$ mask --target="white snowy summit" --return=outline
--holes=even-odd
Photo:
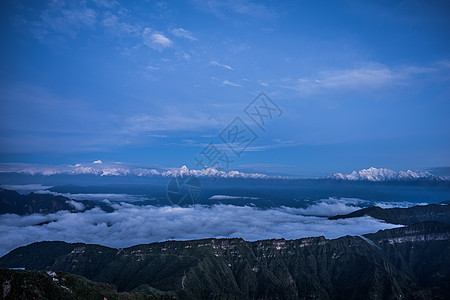
[[[384,168],[377,168],[371,167],[369,168],[351,172],[350,174],[336,173],[331,174],[325,177],[326,179],[346,180],[359,181],[357,180],[379,182],[383,181],[404,180],[426,179],[437,180],[443,179],[426,171],[414,171],[408,170],[399,172]]]
[[[265,178],[263,179],[270,178],[282,178],[280,177],[276,177],[258,173],[245,173],[237,171],[221,171],[214,168],[208,168],[200,170],[189,170],[184,164],[181,168],[177,168],[166,171],[161,173],[162,176],[185,176],[208,177],[212,177],[235,178],[256,178],[260,179]]]

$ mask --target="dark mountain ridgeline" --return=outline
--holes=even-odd
[[[429,204],[431,205],[416,206],[405,208],[388,208],[384,209],[376,206],[361,209],[345,215],[340,215],[329,217],[330,220],[334,220],[352,218],[366,216],[370,216],[377,219],[386,221],[388,223],[394,224],[409,225],[421,222],[434,221],[450,224],[450,205],[446,204]]]
[[[98,245],[72,244],[61,242],[41,242],[18,248],[0,259],[0,267],[24,267],[28,269],[64,271],[83,276],[91,280],[112,284],[121,292],[161,290],[188,299],[303,299],[428,299],[432,298],[443,299],[450,293],[450,225],[434,222],[425,222],[406,227],[382,231],[361,238],[348,236],[332,240],[321,237],[296,240],[268,240],[249,242],[239,239],[208,239],[192,241],[173,241],[140,245],[124,249],[114,249]]]
[[[35,213],[44,213],[42,214],[54,213],[63,210],[74,212],[80,211],[73,206],[69,204],[70,201],[74,201],[74,203],[82,204],[83,208],[82,211],[94,208],[95,207],[99,207],[106,212],[110,212],[114,210],[112,207],[103,203],[91,201],[81,201],[73,200],[63,196],[57,196],[50,194],[42,194],[30,193],[26,195],[19,194],[18,192],[10,190],[0,189],[0,214],[4,214],[8,213],[22,215],[27,215]]]

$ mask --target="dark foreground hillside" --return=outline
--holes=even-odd
[[[0,259],[0,268],[23,267],[29,270],[47,270],[68,272],[83,276],[94,281],[112,284],[121,292],[137,292],[153,295],[164,293],[183,299],[374,299],[446,299],[450,293],[450,225],[436,222],[425,222],[402,228],[382,231],[362,237],[346,237],[330,240],[321,237],[296,240],[270,240],[247,242],[241,239],[210,239],[191,241],[173,241],[136,246],[124,249],[114,249],[97,245],[71,244],[60,242],[41,242],[18,248]],[[11,287],[18,275],[11,274]]]
[[[16,270],[0,269],[0,282],[2,282],[2,299],[53,299],[76,300],[97,300],[111,299],[129,300],[172,299],[171,294],[159,293],[155,290],[155,296],[141,293],[118,293],[115,287],[111,284],[99,283],[91,281],[79,276],[64,272],[44,271],[32,271]]]

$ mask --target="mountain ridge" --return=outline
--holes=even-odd
[[[393,208],[383,208],[376,206],[360,209],[345,215],[338,215],[327,218],[333,220],[353,218],[366,216],[370,216],[376,219],[382,220],[388,223],[394,224],[409,225],[421,222],[434,221],[450,224],[450,204],[429,204],[427,205],[418,205],[407,208],[401,208],[397,207]]]
[[[95,162],[88,164],[62,165],[58,166],[35,165],[31,166],[23,166],[16,168],[5,169],[0,172],[5,173],[18,173],[32,175],[42,175],[46,176],[59,175],[84,175],[107,176],[136,176],[140,177],[151,176],[159,176],[163,177],[180,176],[212,177],[235,178],[253,178],[258,179],[289,178],[281,176],[271,176],[259,173],[248,173],[231,170],[226,171],[212,167],[208,167],[200,170],[189,170],[185,164],[179,168],[171,168],[164,170],[158,170],[151,168],[130,167],[119,163],[111,163]]]
[[[115,209],[104,203],[87,200],[79,201],[68,198],[63,196],[57,195],[37,193],[32,192],[26,195],[19,194],[18,192],[12,190],[8,190],[0,188],[0,214],[9,214],[28,215],[36,213],[41,213],[45,214],[50,213],[55,213],[62,210],[66,210],[72,212],[82,212],[99,206],[104,212],[111,212]]]
[[[16,164],[0,164],[0,173],[15,173],[19,174],[51,176],[56,175],[83,175],[106,176],[126,176],[149,177],[155,176],[160,177],[185,176],[208,177],[233,178],[274,179],[296,179],[296,176],[267,175],[262,173],[250,173],[211,167],[207,167],[203,169],[188,169],[186,164],[179,168],[147,168],[130,165],[123,163],[104,163],[100,161],[96,161],[92,163],[57,165],[38,165]],[[349,181],[371,181],[376,182],[391,181],[432,180],[445,181],[450,179],[448,176],[438,176],[426,171],[417,170],[397,171],[385,168],[380,168],[371,167],[346,174],[338,172],[314,179],[348,180]]]
[[[162,291],[175,293],[181,299],[225,298],[230,299],[271,299],[275,298],[292,299],[296,298],[347,299],[371,298],[375,299],[444,298],[450,291],[448,283],[450,275],[446,268],[450,263],[450,258],[444,254],[450,251],[449,235],[450,225],[437,222],[425,222],[406,227],[381,231],[361,237],[348,236],[330,240],[320,237],[291,240],[278,239],[249,242],[242,239],[208,239],[188,241],[170,241],[139,245],[121,249],[79,243],[71,244],[60,242],[40,242],[17,248],[0,259],[0,267],[25,267],[29,269],[37,269],[68,272],[83,276],[91,280],[115,285],[120,292],[154,288]],[[436,255],[423,256],[431,251]],[[438,283],[426,277],[439,279]],[[422,263],[418,262],[417,257],[422,258]]]

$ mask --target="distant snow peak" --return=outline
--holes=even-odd
[[[92,163],[96,164],[100,164],[104,163],[100,160],[97,160]]]
[[[216,168],[210,167],[200,170],[190,170],[184,165],[180,168],[174,168],[167,171],[161,173],[162,176],[186,176],[207,177],[211,177],[234,178],[276,178],[274,177],[263,174],[257,173],[244,173],[237,171],[232,170],[226,172],[217,170]]]
[[[183,165],[180,169],[179,173],[183,176],[184,175],[188,175],[190,172],[186,165]]]
[[[371,181],[376,182],[398,180],[406,180],[425,179],[440,180],[441,178],[432,174],[428,172],[422,171],[412,171],[410,170],[397,172],[389,169],[383,168],[379,168],[369,167],[371,168],[354,171],[349,174],[337,173],[330,174],[325,178],[332,179],[340,180],[365,181]]]

